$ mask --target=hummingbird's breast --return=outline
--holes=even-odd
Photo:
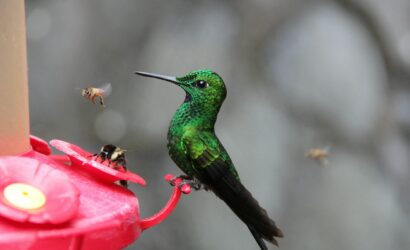
[[[167,139],[168,139],[167,147],[169,152],[169,155],[180,169],[190,176],[195,176],[195,168],[187,154],[184,144],[182,140],[188,131],[197,130],[195,129],[202,130],[208,128],[213,128],[216,118],[216,114],[215,117],[207,118],[205,111],[200,105],[197,105],[193,102],[189,102],[185,101],[177,110],[172,119],[169,127]]]

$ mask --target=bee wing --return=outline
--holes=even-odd
[[[111,83],[104,83],[103,85],[99,87],[103,92],[103,96],[106,97],[110,95],[112,91],[112,87]]]

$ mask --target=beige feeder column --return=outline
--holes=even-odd
[[[28,89],[27,68],[26,37],[24,0],[0,0],[0,155],[18,155],[30,150],[29,137]]]

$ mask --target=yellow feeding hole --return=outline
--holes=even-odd
[[[3,191],[3,195],[6,200],[12,205],[20,209],[27,210],[31,210],[38,209],[44,206],[46,202],[46,197],[42,191],[35,187],[31,185],[23,183],[14,183],[7,186]]]

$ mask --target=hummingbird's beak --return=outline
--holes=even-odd
[[[135,71],[134,73],[138,75],[144,76],[147,77],[155,78],[170,82],[174,83],[175,84],[179,84],[179,83],[176,78],[177,77],[171,76],[167,76],[156,74],[144,72]]]

